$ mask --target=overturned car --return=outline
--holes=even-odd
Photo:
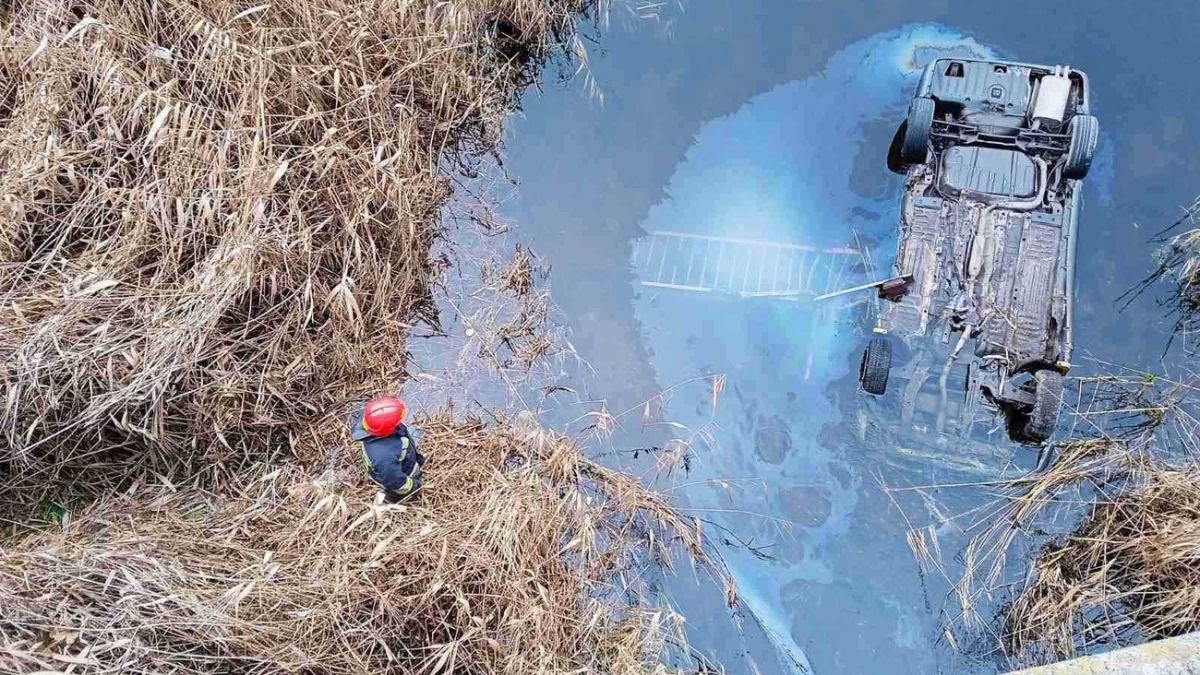
[[[888,153],[889,168],[906,176],[895,280],[879,292],[887,299],[861,360],[860,381],[865,392],[882,396],[890,385],[900,393],[900,414],[908,421],[944,432],[954,425],[962,432],[1002,411],[1012,438],[1027,443],[1043,443],[1056,428],[1072,347],[1072,299],[1081,181],[1089,172],[1098,138],[1098,122],[1089,112],[1088,79],[1083,72],[1065,67],[947,58],[929,64]]]

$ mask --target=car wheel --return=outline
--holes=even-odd
[[[887,338],[877,336],[872,338],[868,343],[862,358],[859,377],[864,391],[874,395],[883,395],[886,391],[892,360],[892,345]]]
[[[928,156],[928,147],[931,135],[935,109],[935,104],[933,99],[925,97],[917,97],[911,102],[906,123],[906,128],[900,157],[909,164],[925,162]]]
[[[1077,115],[1071,119],[1069,125],[1071,140],[1064,170],[1065,177],[1071,179],[1082,179],[1087,175],[1092,163],[1098,139],[1099,126],[1096,117],[1089,115]]]
[[[894,135],[887,154],[887,168],[894,173],[903,175],[907,173],[908,166],[905,162],[902,156],[902,152],[907,126],[907,121],[903,121],[898,127]]]
[[[1063,375],[1057,371],[1043,370],[1034,373],[1034,404],[1026,416],[1022,435],[1032,443],[1041,443],[1049,439],[1057,426],[1062,402],[1063,388]]]

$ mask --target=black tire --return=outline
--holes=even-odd
[[[903,121],[898,127],[889,146],[887,157],[887,168],[894,173],[903,175],[907,173],[908,166],[904,161],[901,155],[905,134],[907,127],[907,121]]]
[[[1071,119],[1069,126],[1071,137],[1070,146],[1064,168],[1064,176],[1069,179],[1083,179],[1088,173],[1092,164],[1098,140],[1099,127],[1097,118],[1090,115],[1077,115]]]
[[[1034,373],[1034,404],[1025,418],[1022,434],[1029,442],[1042,443],[1049,439],[1057,427],[1062,402],[1063,388],[1063,377],[1060,372],[1049,370],[1042,370]]]
[[[889,340],[883,337],[873,337],[868,343],[862,358],[859,377],[864,391],[874,395],[883,395],[886,391],[892,360],[892,346]]]
[[[933,99],[925,97],[913,98],[909,109],[901,152],[901,158],[908,164],[924,163],[928,156],[928,150],[935,110],[935,104]]]

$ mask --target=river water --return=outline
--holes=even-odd
[[[629,411],[606,446],[612,463],[645,476],[656,475],[656,454],[622,452],[675,438],[691,442],[688,470],[669,481],[687,510],[709,522],[746,605],[734,621],[708,585],[683,574],[665,581],[663,595],[686,613],[695,645],[736,672],[897,673],[995,673],[1007,667],[987,639],[953,648],[940,629],[950,581],[938,573],[921,574],[905,536],[911,527],[933,527],[951,580],[960,566],[953,556],[966,542],[965,524],[995,498],[984,488],[911,488],[985,481],[1032,467],[1035,453],[1002,440],[961,442],[893,427],[885,405],[863,405],[854,373],[870,306],[807,306],[772,297],[735,298],[645,285],[652,273],[638,259],[659,232],[835,249],[856,246],[872,254],[849,275],[887,275],[894,252],[901,182],[883,164],[888,141],[907,105],[923,63],[944,54],[1076,65],[1089,73],[1102,132],[1097,161],[1086,183],[1078,258],[1075,340],[1080,373],[1108,360],[1154,369],[1161,359],[1171,323],[1151,293],[1119,313],[1115,299],[1151,270],[1151,233],[1175,220],[1200,184],[1198,105],[1200,84],[1191,69],[1192,2],[1168,0],[1140,7],[1080,2],[984,4],[932,0],[909,2],[756,0],[663,6],[657,20],[633,19],[617,9],[588,61],[601,95],[587,93],[580,77],[529,95],[507,138],[507,171],[521,183],[503,211],[521,226],[516,235],[552,266],[551,295],[581,362],[560,374],[583,402],[553,410],[551,419],[565,425],[599,400],[612,412]],[[652,401],[650,419],[667,424],[642,425],[646,401]],[[1063,434],[1080,419],[1066,415]],[[713,382],[724,385],[715,405]]]

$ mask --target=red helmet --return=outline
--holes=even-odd
[[[362,425],[364,430],[376,437],[391,435],[404,419],[406,407],[402,400],[393,396],[384,396],[372,400],[367,403],[364,409]]]

